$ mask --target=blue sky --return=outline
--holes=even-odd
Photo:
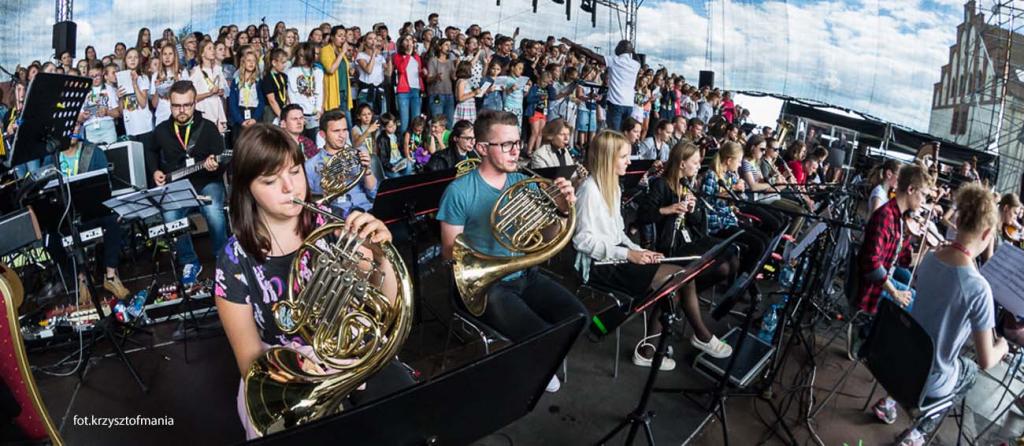
[[[962,0],[646,0],[639,13],[638,50],[648,54],[651,65],[663,65],[695,82],[699,69],[714,69],[717,83],[726,88],[766,91],[816,99],[859,110],[919,129],[927,129],[932,87],[955,39],[955,27],[962,19]],[[541,0],[538,13],[533,15],[529,0],[503,0],[500,8],[492,0],[379,0],[375,1],[279,0],[188,0],[166,1],[120,0],[76,0],[74,13],[79,26],[79,49],[94,43],[102,54],[108,53],[116,41],[134,42],[137,29],[146,25],[157,33],[165,27],[180,28],[188,23],[198,30],[215,33],[217,25],[257,23],[263,16],[272,24],[280,19],[304,33],[323,20],[367,27],[382,20],[394,31],[405,21],[420,19],[433,11],[441,13],[442,25],[453,24],[463,29],[473,22],[495,31],[509,33],[519,25],[524,36],[564,35],[605,52],[620,38],[619,18],[601,7],[596,28],[590,27],[589,18],[575,7],[572,21],[564,19],[564,6]],[[0,64],[6,67],[49,56],[53,0],[7,0],[0,8],[0,22],[7,31],[4,45],[0,46]]]

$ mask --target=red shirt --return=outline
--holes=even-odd
[[[794,178],[797,183],[802,185],[806,183],[807,177],[803,167],[802,162],[797,160],[788,161],[787,165],[793,173]]]
[[[895,263],[907,266],[910,262],[912,249],[909,238],[903,235],[903,227],[902,214],[895,199],[892,199],[872,213],[864,233],[864,241],[859,253],[858,262],[861,282],[858,301],[860,309],[871,314],[875,314],[884,283],[889,277],[889,273]],[[885,279],[878,281],[872,281],[867,277],[878,269],[885,271]]]

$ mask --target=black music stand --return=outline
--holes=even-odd
[[[189,180],[184,179],[155,188],[131,193],[112,198],[103,203],[126,220],[137,219],[143,220],[154,216],[158,217],[161,225],[169,224],[163,216],[167,211],[191,208],[201,206],[197,195]],[[193,328],[198,331],[202,329],[194,313],[192,297],[186,291],[177,272],[177,253],[173,248],[180,234],[176,233],[172,234],[165,229],[158,237],[170,246],[171,270],[178,293],[182,300],[178,307],[185,307],[184,315],[181,319],[185,361],[188,364],[188,328],[184,325],[190,321]],[[155,295],[158,269],[151,284],[149,295]],[[153,257],[155,261],[160,248],[156,245]]]
[[[371,213],[386,224],[391,224],[404,221],[409,232],[412,269],[412,275],[414,282],[414,294],[437,319],[437,315],[422,297],[420,286],[418,238],[420,234],[415,225],[415,219],[420,216],[434,212],[438,209],[439,203],[447,187],[456,177],[455,169],[444,170],[383,180],[379,185]]]
[[[660,393],[681,393],[693,402],[715,416],[721,422],[724,444],[728,446],[729,442],[728,426],[725,405],[726,400],[731,397],[744,397],[761,399],[769,405],[788,437],[789,444],[797,444],[795,438],[788,426],[782,419],[781,413],[774,403],[760,392],[731,389],[729,384],[745,346],[749,341],[748,337],[753,324],[754,314],[761,301],[761,295],[755,285],[756,273],[761,270],[783,238],[789,225],[784,225],[779,232],[768,244],[752,271],[744,273],[741,277],[730,289],[723,300],[713,312],[713,317],[728,314],[731,307],[746,293],[750,297],[751,307],[747,312],[738,335],[738,340],[728,360],[714,360],[728,362],[716,385],[709,388],[660,388],[653,391]],[[694,398],[698,396],[710,396],[709,404],[705,406]]]
[[[674,334],[673,325],[676,318],[671,299],[664,298],[673,294],[677,289],[693,280],[717,261],[718,256],[729,248],[742,231],[739,231],[716,245],[705,253],[700,259],[692,261],[683,269],[669,277],[654,291],[650,293],[633,309],[629,315],[606,328],[606,332],[610,332],[627,320],[655,305],[660,305],[662,330],[652,361],[650,370],[638,404],[619,424],[599,441],[599,445],[605,444],[628,426],[629,430],[625,444],[632,444],[641,426],[649,445],[655,445],[651,423],[655,412],[647,410],[647,406],[664,359],[667,355],[668,341]]]
[[[366,405],[350,409],[333,416],[255,440],[254,444],[323,444],[336,443],[343,432],[347,443],[366,445],[455,445],[469,444],[510,424],[532,411],[544,393],[546,385],[572,347],[586,320],[582,314],[561,322],[546,330],[458,369],[450,371],[428,382],[419,384]]]
[[[12,166],[51,155],[54,168],[60,171],[58,152],[71,144],[71,138],[77,119],[91,86],[91,80],[87,78],[49,73],[39,73],[30,85],[26,97],[24,111],[15,137],[10,160]],[[114,336],[112,327],[118,324],[112,312],[108,314],[104,313],[91,274],[86,272],[81,238],[75,220],[76,211],[75,202],[62,174],[57,176],[58,195],[61,207],[69,210],[71,217],[72,261],[83,266],[87,287],[92,295],[93,304],[100,318],[93,328],[102,332],[102,337],[108,339],[118,355],[144,393],[148,390]],[[78,372],[80,380],[84,378],[85,369],[80,362]],[[88,347],[91,355],[93,345],[99,341],[95,337]],[[107,182],[107,192],[109,195],[109,178]]]

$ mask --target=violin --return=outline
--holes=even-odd
[[[1012,224],[1005,224],[1003,228],[1003,235],[1008,241],[1019,242],[1022,240],[1022,235],[1020,229],[1016,225]]]
[[[917,214],[909,214],[905,217],[905,227],[907,232],[912,235],[921,239],[923,245],[927,245],[930,250],[944,245],[944,238],[933,221],[925,219],[925,216]]]

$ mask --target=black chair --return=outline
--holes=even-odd
[[[462,300],[452,274],[449,274],[449,298],[452,309],[452,317],[450,321],[441,359],[440,369],[442,373],[446,368],[448,350],[452,336],[458,337],[458,326],[464,332],[468,332],[480,340],[484,348],[485,354],[490,354],[492,344],[501,341],[509,341],[500,332],[484,323],[469,312]],[[461,343],[466,341],[460,338]]]
[[[869,336],[863,349],[865,363],[877,381],[889,394],[915,421],[896,441],[898,444],[913,429],[918,428],[924,420],[939,416],[943,417],[935,427],[936,433],[955,402],[956,394],[940,398],[929,398],[925,393],[925,385],[932,368],[935,347],[930,335],[910,315],[891,300],[882,299]],[[958,444],[962,434],[962,424],[958,419]],[[934,439],[934,433],[924,433],[929,436],[927,445]],[[960,413],[964,410],[965,397],[961,402]],[[867,399],[872,400],[875,387]]]

